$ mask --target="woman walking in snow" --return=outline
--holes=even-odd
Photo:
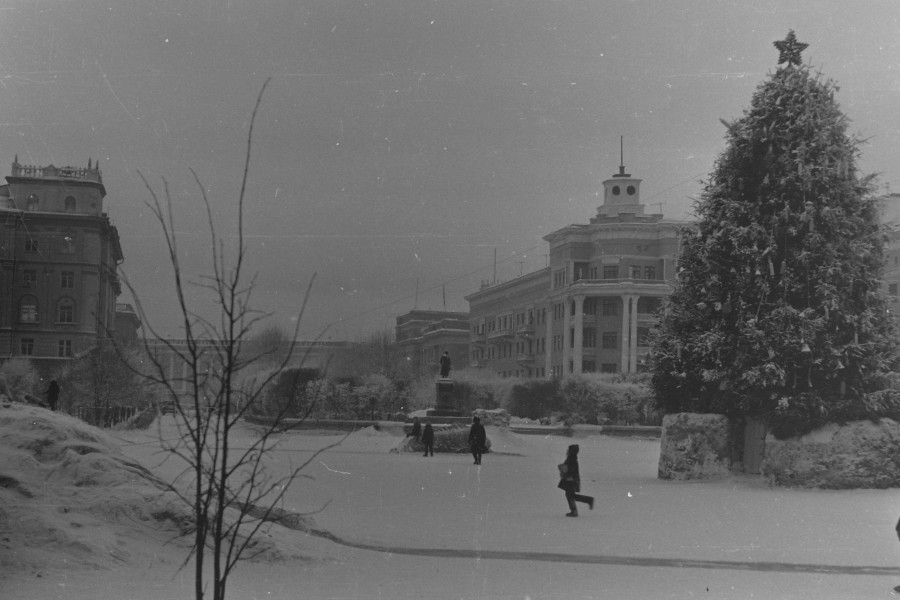
[[[581,502],[587,504],[592,511],[594,503],[593,497],[580,494],[580,476],[578,459],[579,445],[573,444],[568,447],[567,455],[564,463],[559,465],[560,475],[560,480],[557,487],[565,491],[566,498],[570,511],[566,516],[569,517],[578,517],[576,502]]]

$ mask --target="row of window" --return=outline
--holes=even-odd
[[[516,376],[518,378],[545,378],[545,368],[537,368],[528,368],[504,371],[499,371],[498,375],[505,378]]]
[[[36,323],[39,321],[38,298],[32,295],[25,295],[20,299],[19,306],[19,321],[25,323]],[[56,322],[71,324],[75,323],[75,303],[73,299],[68,297],[63,297],[56,302]]]
[[[60,271],[60,287],[64,289],[74,289],[74,281],[75,275],[74,271]],[[23,269],[23,281],[24,287],[32,287],[36,285],[37,279],[37,271],[34,269]]]
[[[546,350],[546,338],[541,338],[517,342],[514,349],[517,354],[544,354]],[[500,359],[513,357],[513,344],[504,344],[489,347],[487,353],[487,359]],[[600,347],[604,350],[619,350],[619,332],[603,332],[600,336]],[[582,348],[597,348],[597,331],[593,329],[584,329],[582,337]],[[650,328],[645,327],[637,327],[637,345],[641,347],[649,345]],[[564,346],[564,338],[562,334],[552,336],[551,342],[553,351],[562,351]],[[483,349],[473,350],[473,359],[477,361],[486,357]],[[574,349],[574,332],[570,331],[570,347]]]
[[[40,210],[40,197],[36,194],[30,194],[27,199],[26,207],[27,211],[35,212]],[[67,196],[64,200],[64,212],[76,212],[77,204],[75,197],[71,196]]]
[[[57,343],[57,356],[65,358],[71,357],[73,356],[72,345],[72,340],[66,339],[60,339]],[[20,354],[24,356],[34,356],[35,340],[32,338],[22,338],[20,341]]]
[[[498,316],[477,324],[473,326],[472,331],[474,335],[478,336],[498,331],[504,331],[510,329],[514,321],[518,328],[522,328],[528,325],[541,325],[546,323],[546,308],[538,309],[529,308],[514,315],[512,313]]]
[[[75,254],[75,239],[74,234],[70,233],[63,234],[59,248],[60,253],[65,254]],[[40,254],[40,245],[37,239],[29,237],[24,240],[24,252],[27,254]]]
[[[615,280],[620,278],[620,267],[617,265],[612,265],[602,266],[602,272],[598,266],[581,266],[576,263],[574,275],[574,280],[591,279]],[[630,279],[636,279],[655,280],[657,277],[657,271],[656,266],[648,266],[633,265],[625,272],[630,273]],[[567,283],[567,278],[565,269],[554,272],[553,277],[553,289],[564,287]],[[598,276],[602,273],[602,277]]]

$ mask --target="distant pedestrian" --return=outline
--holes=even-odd
[[[433,458],[434,431],[431,423],[429,422],[425,424],[424,430],[422,434],[422,442],[424,446],[425,453],[424,454],[425,457],[429,456],[429,453]]]
[[[484,427],[480,422],[480,418],[475,416],[471,425],[468,439],[470,449],[474,459],[474,464],[480,465],[482,456],[486,443],[486,435]]]
[[[60,390],[60,386],[56,380],[51,380],[48,388],[46,392],[47,396],[48,403],[51,411],[56,411],[57,407]]]
[[[411,431],[408,437],[413,437],[416,442],[418,442],[421,435],[421,424],[418,417],[414,417]]]
[[[560,476],[560,480],[557,487],[565,491],[566,498],[570,511],[566,516],[569,517],[577,517],[578,513],[576,505],[576,502],[581,502],[587,504],[592,511],[595,502],[593,497],[580,494],[580,476],[578,459],[579,445],[573,444],[568,447],[567,455],[564,463],[559,465]]]
[[[445,351],[440,358],[440,377],[445,379],[449,377],[450,372],[451,368],[451,359],[448,351]]]

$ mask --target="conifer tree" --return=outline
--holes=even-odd
[[[653,384],[659,408],[666,412],[707,412],[763,418],[778,437],[802,433],[825,422],[892,413],[896,407],[872,401],[872,392],[885,387],[885,375],[896,363],[894,331],[881,289],[884,237],[871,177],[861,177],[857,170],[860,140],[847,134],[848,120],[835,101],[836,85],[802,63],[800,54],[804,48],[791,31],[785,40],[774,43],[780,54],[778,69],[758,87],[742,117],[727,125],[726,144],[695,207],[699,222],[684,232],[674,293],[665,306],[653,344]]]

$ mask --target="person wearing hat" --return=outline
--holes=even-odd
[[[592,511],[595,502],[593,497],[580,494],[580,476],[578,460],[579,445],[573,444],[568,447],[567,454],[565,461],[559,465],[560,476],[560,480],[557,487],[564,490],[566,499],[570,510],[566,515],[568,517],[577,517],[578,513],[576,505],[577,501],[588,505]]]

